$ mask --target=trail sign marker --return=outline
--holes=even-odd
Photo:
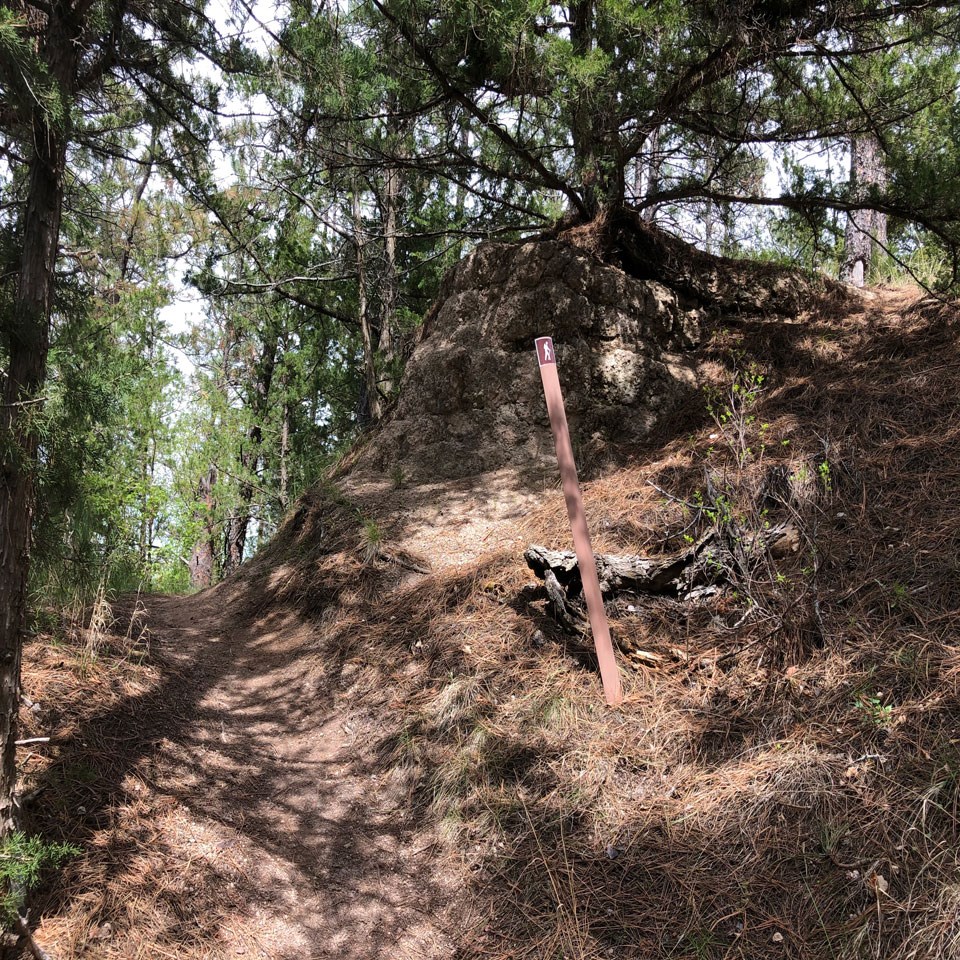
[[[555,348],[551,337],[541,337],[534,340],[550,423],[553,434],[564,496],[571,529],[606,700],[612,706],[620,704],[623,698],[621,683],[601,594],[595,558],[592,549],[559,380]]]

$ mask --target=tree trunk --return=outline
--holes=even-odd
[[[262,442],[262,433],[259,426],[255,425],[248,433],[249,448],[241,451],[238,458],[240,473],[239,501],[227,522],[225,537],[223,576],[226,577],[243,563],[245,547],[251,516],[251,505],[253,501],[254,485],[245,478],[257,472],[260,461],[260,450]]]
[[[400,170],[389,165],[385,170],[383,204],[385,267],[382,281],[380,332],[378,350],[382,367],[389,370],[394,354],[394,331],[396,323],[399,283],[397,259],[397,224],[400,193]],[[389,398],[394,388],[391,376],[383,376],[381,389],[384,396]]]
[[[886,254],[888,247],[888,232],[887,228],[888,220],[887,214],[877,211],[873,211],[873,263],[876,264],[878,258]],[[879,190],[885,190],[888,184],[888,176],[884,156],[879,148],[876,155],[877,161],[874,171],[874,182]]]
[[[157,439],[155,427],[151,426],[149,443],[150,449],[147,480],[149,490],[153,491],[156,478],[157,454]],[[157,517],[151,505],[149,509],[147,532],[147,550],[145,558],[148,570],[152,579],[151,565],[154,547],[153,543]],[[145,502],[145,507],[149,506]]]
[[[466,229],[466,207],[468,192],[460,177],[458,177],[454,193],[454,225],[457,229],[459,239],[456,240],[456,258],[458,262],[465,256],[465,242],[463,234],[458,232]],[[460,155],[464,157],[468,156],[470,151],[470,133],[467,125],[461,125],[459,135],[459,145]]]
[[[152,553],[154,517],[151,494],[155,475],[156,455],[156,428],[153,414],[155,399],[148,400],[146,425],[139,451],[140,462],[139,529],[138,553],[142,570],[148,570]],[[150,369],[154,369],[157,337],[155,327],[151,323],[146,332],[147,342],[146,359]],[[128,232],[125,247],[125,254],[129,252],[132,243],[133,233],[132,229]],[[125,278],[125,272],[121,270],[121,283]],[[120,291],[114,290],[118,297]]]
[[[228,519],[225,534],[225,544],[223,576],[226,577],[242,564],[250,516],[249,510],[252,494],[246,494],[248,485],[242,485],[241,490],[241,501],[236,508],[237,512]]]
[[[714,240],[716,220],[714,202],[707,200],[705,205],[704,214],[704,248],[708,254],[715,254],[715,244]]]
[[[364,418],[376,422],[381,416],[381,406],[377,378],[375,350],[367,293],[366,264],[366,240],[362,217],[362,208],[359,187],[355,185],[352,197],[352,211],[358,287],[358,308],[363,350],[364,379],[366,391]]]
[[[689,575],[716,540],[715,534],[711,533],[679,555],[660,559],[654,559],[638,556],[596,555],[596,560],[601,591],[606,597],[621,591],[652,593],[681,593],[692,586]],[[530,545],[523,556],[531,570],[542,579],[549,573],[567,593],[568,597],[578,597],[582,589],[577,558],[572,551],[550,550],[539,545]]]
[[[196,517],[200,522],[202,533],[195,544],[189,562],[191,587],[204,588],[213,584],[215,571],[215,543],[213,517],[215,506],[214,489],[217,479],[217,467],[211,466],[206,474],[200,479],[197,489],[197,504]]]
[[[16,826],[16,746],[20,685],[20,671],[31,543],[31,526],[35,502],[34,471],[39,439],[36,430],[38,398],[45,383],[50,321],[63,196],[68,128],[51,126],[43,109],[36,107],[33,118],[32,153],[28,162],[28,191],[23,215],[19,273],[16,293],[3,329],[9,361],[0,410],[0,571],[0,785],[0,837]],[[51,75],[60,81],[65,96],[70,93],[75,57],[73,39],[58,20],[48,25],[43,50]]]
[[[279,473],[279,500],[282,514],[286,514],[289,507],[288,457],[289,447],[289,402],[285,399],[283,407],[280,444]],[[284,391],[286,394],[286,387],[284,383]]]
[[[737,257],[737,245],[732,203],[725,202],[720,205],[720,219],[722,224],[723,234],[722,244],[720,252],[722,256],[732,258]]]
[[[847,216],[844,261],[841,271],[841,279],[861,288],[869,275],[871,266],[876,262],[876,255],[885,251],[887,244],[887,214],[869,209],[850,211]],[[866,200],[873,191],[882,191],[887,185],[887,175],[882,147],[877,137],[871,133],[855,136],[851,141],[851,190],[854,200]]]

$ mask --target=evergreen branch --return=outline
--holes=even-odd
[[[454,83],[450,76],[441,67],[425,45],[420,42],[405,23],[390,12],[381,0],[371,0],[376,7],[386,19],[390,21],[425,65],[447,95],[477,120],[515,155],[538,174],[544,186],[562,193],[576,210],[586,219],[590,219],[590,211],[578,192],[554,172],[547,168],[539,158],[525,147],[501,124]]]
[[[954,212],[952,216],[945,217],[939,209],[937,215],[922,212],[913,204],[900,204],[874,196],[860,199],[830,195],[801,194],[783,194],[776,196],[755,195],[714,190],[704,183],[693,183],[650,194],[636,205],[637,210],[663,203],[700,199],[720,203],[783,208],[803,213],[812,210],[830,210],[847,213],[869,210],[899,218],[923,227],[954,250],[960,242],[945,229],[945,223],[960,224],[960,211]]]

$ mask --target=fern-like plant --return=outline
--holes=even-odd
[[[16,830],[0,842],[0,921],[7,930],[14,926],[30,891],[35,888],[45,869],[58,867],[71,857],[80,854],[79,848],[67,843],[50,843],[37,836],[28,836]]]

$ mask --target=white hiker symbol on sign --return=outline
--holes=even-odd
[[[536,344],[538,355],[538,359],[540,366],[547,364],[557,364],[555,349],[551,337],[542,337],[536,339]]]

